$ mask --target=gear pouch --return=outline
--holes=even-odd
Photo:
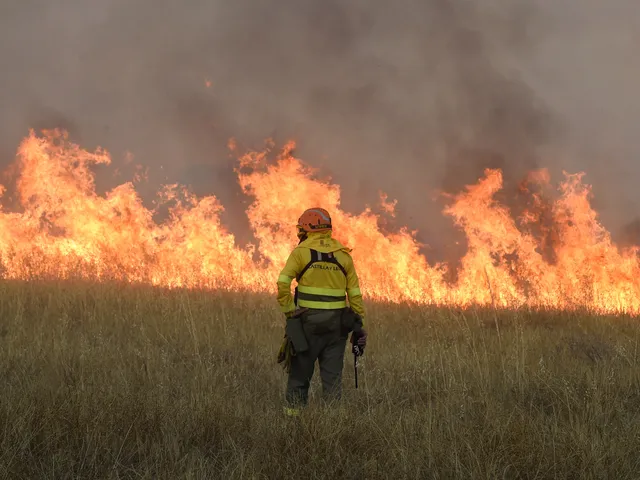
[[[300,316],[296,317],[286,319],[286,322],[285,332],[291,341],[293,345],[294,349],[296,353],[303,353],[307,351],[309,347],[303,328],[302,323]]]
[[[355,330],[359,330],[362,325],[362,320],[350,307],[346,307],[343,311],[341,315],[341,320],[342,330],[345,335]]]

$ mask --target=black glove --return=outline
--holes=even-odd
[[[368,335],[365,329],[364,328],[353,332],[351,336],[352,353],[357,356],[361,356],[364,354],[364,350],[366,346],[367,336]]]

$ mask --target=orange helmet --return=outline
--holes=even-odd
[[[317,232],[332,231],[332,222],[328,211],[322,208],[312,208],[303,212],[298,221],[297,227],[298,231],[298,238],[312,232]]]

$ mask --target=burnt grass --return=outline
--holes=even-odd
[[[346,356],[343,402],[327,406],[320,401],[318,377],[313,380],[311,405],[298,420],[285,417],[281,408],[286,375],[274,360],[283,334],[283,320],[271,296],[185,291],[75,283],[0,283],[0,478],[139,478],[143,479],[204,478],[244,479],[323,478],[640,478],[640,377],[638,344],[640,328],[637,318],[593,315],[586,312],[495,311],[491,309],[455,309],[368,304],[369,345],[360,367],[360,389],[354,390],[353,358]]]

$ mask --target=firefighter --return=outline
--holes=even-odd
[[[285,398],[285,413],[296,416],[307,403],[309,386],[313,375],[316,359],[319,363],[324,398],[328,400],[340,400],[342,389],[342,374],[345,350],[349,332],[353,332],[351,339],[355,355],[362,354],[366,344],[367,334],[363,327],[365,313],[358,278],[349,249],[332,237],[332,222],[328,212],[321,208],[312,208],[303,212],[297,223],[299,243],[290,255],[278,279],[278,302],[287,319],[285,339],[280,351],[279,361],[286,360],[289,373]],[[291,295],[291,284],[294,278],[297,282],[295,296]]]

